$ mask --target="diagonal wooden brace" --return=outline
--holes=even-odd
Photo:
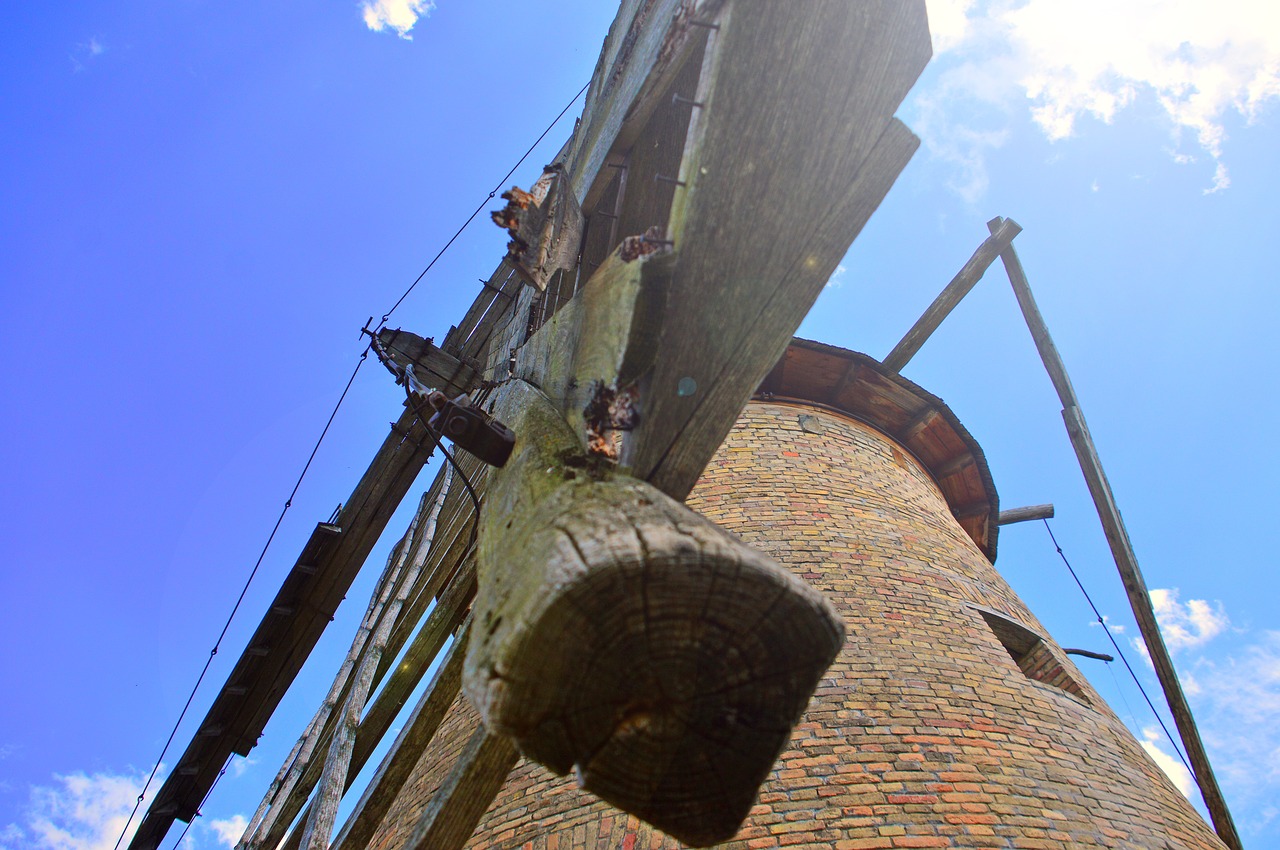
[[[529,384],[515,379],[495,393],[494,412],[517,431],[516,453],[490,480],[479,531],[479,593],[463,686],[490,729],[512,736],[524,755],[562,774],[574,768],[583,787],[692,846],[704,846],[728,839],[737,831],[817,684],[843,643],[843,622],[821,595],[769,558],[649,485],[584,457],[579,439],[552,402]]]

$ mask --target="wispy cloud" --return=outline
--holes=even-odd
[[[145,780],[145,774],[127,774],[123,775],[74,773],[54,776],[54,786],[32,786],[28,809],[22,823],[8,823],[0,832],[3,850],[16,850],[20,847],[44,850],[111,850],[124,827]],[[126,844],[140,819],[134,818]]]
[[[1237,0],[1208,4],[1192,0],[1073,0],[927,0],[937,63],[943,68],[931,89],[916,94],[917,119],[912,122],[932,154],[958,168],[953,189],[974,201],[986,187],[985,157],[1004,143],[1011,117],[1027,114],[1049,140],[1069,139],[1086,116],[1109,124],[1120,111],[1140,101],[1153,103],[1168,120],[1177,162],[1192,161],[1180,146],[1186,134],[1215,162],[1210,193],[1225,189],[1231,181],[1223,158],[1226,115],[1235,112],[1251,123],[1267,105],[1280,97],[1280,4]]]
[[[1184,796],[1191,796],[1194,785],[1193,777],[1178,757],[1168,751],[1161,730],[1156,727],[1145,727],[1142,731],[1142,738],[1139,743]]]
[[[234,848],[246,829],[247,819],[242,815],[235,815],[228,819],[215,819],[210,821],[208,825],[220,843],[230,848]]]
[[[374,31],[394,30],[402,39],[412,40],[410,33],[420,17],[429,15],[435,8],[435,0],[362,0],[361,4],[363,19],[368,28]]]
[[[1205,600],[1191,599],[1184,604],[1179,601],[1179,590],[1155,588],[1150,591],[1151,601],[1166,644],[1172,652],[1203,645],[1226,630],[1230,622],[1220,602],[1214,605]]]
[[[69,56],[73,72],[78,73],[85,70],[88,65],[107,52],[107,47],[104,41],[96,36],[92,36],[85,42],[76,44]]]
[[[837,289],[843,287],[848,270],[847,266],[843,264],[839,264],[825,285],[825,288]]]

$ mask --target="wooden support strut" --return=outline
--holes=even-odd
[[[1022,229],[1016,222],[1006,218],[980,246],[919,319],[883,361],[885,367],[894,372],[900,372],[952,311],[977,283],[988,268]]]
[[[1006,246],[1001,256],[1020,307],[1045,367],[1063,405],[1064,422],[1093,499],[1136,620],[1185,748],[1196,780],[1218,835],[1231,850],[1241,850],[1242,844],[1210,763],[1169,653],[1164,643],[1150,597],[1125,526],[1065,367],[1036,304],[1017,254],[1011,246]],[[995,218],[987,224],[993,234],[1003,229],[1006,220]]]
[[[1040,505],[1027,506],[999,511],[996,522],[999,526],[1029,521],[1053,518],[1054,514],[1054,506],[1050,503]]]
[[[779,565],[654,488],[584,456],[580,440],[551,401],[526,382],[516,379],[494,393],[495,414],[520,435],[512,458],[490,478],[478,546],[480,587],[463,686],[491,732],[512,737],[525,755],[561,774],[574,768],[581,786],[692,846],[706,846],[734,835],[822,675],[843,644],[843,623],[823,597]]]

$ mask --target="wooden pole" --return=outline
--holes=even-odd
[[[1009,247],[1013,239],[1023,229],[1013,220],[1004,220],[980,246],[919,319],[883,361],[884,366],[894,372],[900,372],[952,311],[976,284],[1002,251]]]
[[[1063,405],[1064,421],[1093,499],[1136,620],[1191,763],[1192,770],[1218,835],[1229,848],[1241,850],[1242,845],[1225,800],[1215,777],[1168,651],[1162,638],[1152,603],[1118,507],[1066,370],[1033,297],[1016,252],[1010,245],[1000,253],[1018,302],[1041,357]],[[997,217],[987,224],[993,234],[1001,229],[1004,221]]]
[[[997,518],[997,525],[1004,525],[1040,519],[1046,519],[1054,517],[1054,506],[1050,504],[1043,504],[1016,508],[1000,511]]]

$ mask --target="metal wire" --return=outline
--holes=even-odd
[[[412,292],[423,278],[472,221],[496,195],[506,182],[523,163],[587,89],[589,81],[579,91],[567,104],[508,172],[497,183],[494,188],[458,229],[445,245],[432,259],[413,282],[387,312],[382,316],[379,329],[386,323],[394,312]]]
[[[157,759],[112,850],[118,849],[151,784],[215,657],[269,549],[315,457],[367,356],[370,349],[366,348],[359,358],[338,400],[330,414],[272,528],[217,638]]]
[[[172,729],[113,847],[118,850],[186,715],[256,574],[288,511],[326,435],[369,353],[372,342],[362,353],[291,491],[213,647],[210,652]],[[581,88],[458,229],[381,319],[380,329],[473,220],[496,195],[498,190],[524,162],[587,89],[589,83]],[[467,477],[428,426],[427,431],[460,476],[475,505],[477,518],[472,530],[471,546],[475,541],[480,503]],[[189,821],[179,840],[179,845],[192,825]],[[226,771],[225,764],[209,792]],[[426,423],[415,405],[415,412],[426,427]]]
[[[188,822],[176,841],[173,846],[172,850],[178,850],[189,831],[194,823],[196,818],[203,814],[200,810],[211,795],[221,779],[226,773],[234,754],[229,755],[222,768],[206,793],[199,806],[194,817]]]
[[[1047,519],[1043,521],[1055,549],[1082,593],[1124,665],[1153,713],[1182,764],[1191,773],[1191,769],[1181,749],[1160,715],[1114,636],[1067,558],[1053,533]]]

